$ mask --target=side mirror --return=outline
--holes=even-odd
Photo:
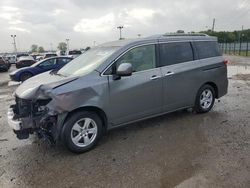
[[[121,76],[131,76],[133,71],[132,72],[132,67],[131,63],[123,63],[119,65],[116,71],[116,75]]]

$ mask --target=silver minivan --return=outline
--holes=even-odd
[[[84,152],[93,148],[106,130],[134,122],[182,109],[192,108],[198,113],[204,113],[210,111],[214,104],[215,99],[221,97],[227,93],[228,84],[227,73],[227,61],[224,60],[218,47],[217,38],[201,34],[184,34],[180,35],[166,34],[132,40],[121,40],[103,44],[89,50],[59,70],[44,73],[31,78],[20,85],[15,92],[16,103],[10,106],[8,113],[8,122],[19,139],[27,139],[31,133],[35,133],[40,137],[45,138],[54,143],[61,141],[70,150],[77,153]]]

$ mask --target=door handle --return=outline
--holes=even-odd
[[[155,80],[161,78],[161,76],[154,75],[149,79],[151,80]]]
[[[166,76],[170,76],[174,74],[174,72],[170,71],[169,71],[164,75]]]

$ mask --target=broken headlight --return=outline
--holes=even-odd
[[[41,113],[47,111],[47,107],[45,106],[53,99],[38,99],[34,104],[33,109],[35,114],[36,113]]]

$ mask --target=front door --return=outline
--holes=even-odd
[[[113,66],[118,67],[122,63],[131,63],[133,68],[133,75],[126,77],[122,77],[118,80],[113,80],[113,75],[109,75],[109,89],[110,95],[109,97],[110,103],[108,111],[108,115],[110,119],[111,124],[117,125],[125,123],[147,117],[157,114],[162,112],[162,76],[160,68],[157,68],[156,63],[156,52],[155,45],[146,45],[144,46],[136,47],[127,52],[115,62]]]

